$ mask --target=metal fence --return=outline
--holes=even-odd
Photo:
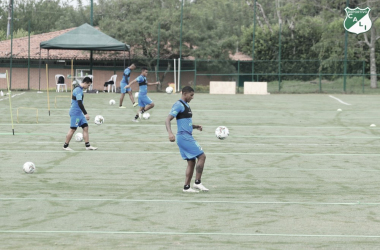
[[[181,87],[189,85],[193,86],[197,92],[209,92],[209,81],[237,81],[237,93],[242,93],[244,89],[244,81],[268,82],[268,92],[275,93],[348,93],[365,94],[380,93],[379,88],[370,88],[370,80],[369,65],[364,61],[347,61],[347,74],[344,74],[344,61],[302,60],[241,61],[223,60],[181,60],[178,66],[178,61],[159,59],[133,59],[130,63],[134,63],[138,66],[134,73],[138,74],[141,67],[146,67],[150,70],[149,80],[153,81],[158,80],[162,82],[164,86],[175,81],[179,81]],[[39,86],[45,86],[45,65],[47,64],[50,70],[70,72],[71,68],[71,60],[42,60],[40,65],[39,60],[13,59],[13,74],[18,76],[13,78],[12,89],[36,89],[36,80]],[[124,60],[105,60],[101,61],[93,61],[93,70],[101,74],[102,71],[122,74],[124,67]],[[73,71],[90,66],[90,60],[73,60]],[[0,70],[4,71],[9,68],[10,58],[0,59]],[[180,74],[177,73],[180,65]],[[0,89],[4,88],[0,83]]]

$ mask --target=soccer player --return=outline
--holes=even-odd
[[[193,128],[202,131],[202,125],[194,125],[192,122],[192,112],[188,103],[194,98],[194,89],[189,86],[187,86],[182,89],[182,94],[181,99],[174,104],[165,122],[169,137],[169,141],[174,142],[177,138],[177,144],[179,148],[182,159],[187,160],[188,166],[187,164],[185,183],[183,190],[183,192],[189,192],[193,193],[200,192],[197,190],[205,191],[209,191],[201,182],[201,177],[203,172],[206,156],[198,142],[193,138],[192,134]],[[177,132],[176,139],[171,129],[171,120],[176,116],[177,124]],[[196,174],[195,183],[193,186],[194,190],[189,186],[192,178],[195,166],[196,166]],[[198,158],[197,165],[196,162],[196,158]]]
[[[85,109],[83,103],[83,99],[84,95],[83,93],[83,89],[87,89],[92,83],[91,77],[85,77],[82,81],[82,83],[73,85],[74,87],[72,97],[71,107],[69,113],[71,122],[70,123],[70,129],[67,134],[65,143],[62,150],[73,151],[72,149],[68,147],[73,135],[78,127],[82,127],[83,131],[83,137],[85,142],[86,150],[96,150],[97,148],[90,145],[89,141],[88,124],[87,122],[90,118]]]
[[[133,107],[135,107],[139,104],[137,103],[136,103],[133,96],[132,91],[130,87],[126,88],[125,87],[129,82],[131,71],[132,69],[133,71],[136,67],[135,64],[131,64],[128,68],[125,69],[123,73],[123,77],[120,83],[121,96],[120,97],[120,103],[119,108],[127,108],[123,106],[122,106],[125,93],[128,93],[131,101],[133,105]]]
[[[131,87],[134,83],[138,82],[139,86],[139,95],[138,99],[139,111],[136,115],[134,119],[131,121],[136,122],[140,122],[138,121],[139,117],[141,119],[142,114],[146,111],[153,108],[154,104],[152,100],[147,96],[147,86],[156,85],[161,84],[158,82],[152,83],[148,83],[146,78],[148,74],[148,69],[144,67],[142,69],[141,75],[134,80],[129,84],[125,86],[126,89]]]

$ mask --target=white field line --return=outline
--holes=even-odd
[[[338,98],[335,97],[331,95],[329,95],[329,97],[334,99],[343,104],[348,105],[352,105],[350,104],[349,104],[345,102],[344,102]]]
[[[329,143],[322,144],[312,143],[308,144],[302,143],[298,144],[294,143],[289,144],[275,143],[276,144],[270,143],[238,143],[230,142],[232,143],[224,142],[203,142],[199,144],[206,145],[232,145],[239,146],[243,145],[256,146],[296,146],[294,147],[301,146],[314,146],[318,147],[333,146],[342,146],[346,147],[349,146],[353,146],[357,147],[359,145],[355,144],[327,144]],[[50,144],[62,144],[62,142],[50,141],[43,141],[45,142],[39,141],[30,141],[26,142],[22,142],[22,144],[34,144],[32,145],[39,144],[43,145],[45,144],[49,145]],[[113,145],[114,144],[124,144],[127,142],[125,141],[99,141],[93,140],[95,144],[95,142],[102,145],[107,144]],[[144,144],[168,144],[172,145],[173,143],[174,142],[165,141],[159,142],[149,141],[145,141]],[[380,147],[380,144],[367,144],[365,145],[360,145],[360,147]],[[20,144],[20,142],[16,141],[12,141],[14,142],[7,142],[7,144]],[[83,142],[77,142],[73,139],[70,143],[75,144],[85,143]]]
[[[143,231],[52,231],[54,230],[49,231],[45,230],[46,231],[32,230],[34,231],[20,230],[1,230],[0,233],[7,233],[9,234],[13,233],[22,235],[23,234],[42,234],[40,233],[47,234],[125,234],[134,235],[138,234],[145,235],[192,235],[223,236],[240,236],[261,237],[265,236],[270,237],[301,237],[338,238],[380,238],[380,235],[337,235],[307,234],[288,234],[284,233],[280,234],[276,234],[250,233],[232,233],[210,232],[199,232],[195,233],[181,232],[161,232],[153,231],[155,232]]]
[[[25,92],[21,92],[23,93],[12,95],[11,98],[12,98],[16,96],[18,96],[24,94],[25,94]],[[0,100],[0,101],[7,100],[10,98],[6,97],[1,99]]]
[[[362,202],[358,201],[346,202],[318,202],[296,201],[234,201],[218,200],[214,201],[210,200],[180,200],[142,199],[128,199],[106,198],[40,198],[36,197],[26,198],[6,197],[2,197],[0,200],[4,201],[8,200],[19,201],[82,201],[86,202],[91,201],[97,201],[102,202],[106,201],[121,202],[128,202],[132,203],[137,202],[144,202],[151,203],[149,202],[158,203],[194,203],[229,204],[268,204],[291,205],[341,205],[346,206],[359,205],[363,206],[364,205],[375,206],[380,205],[380,202]]]

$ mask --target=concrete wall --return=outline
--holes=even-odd
[[[28,89],[28,68],[12,68],[12,78],[11,89],[15,90],[18,89]],[[41,74],[39,78],[39,68],[30,68],[30,89],[35,90],[41,89],[42,90],[46,90],[47,86],[46,75],[46,66],[41,68]],[[103,90],[104,83],[109,80],[114,73],[114,70],[93,70],[94,79],[93,88],[99,90]],[[71,81],[67,79],[67,75],[71,74],[71,69],[61,69],[51,68],[49,71],[49,89],[56,89],[55,80],[55,74],[61,74],[66,77],[65,82],[70,90]],[[223,80],[223,76],[215,76],[211,77],[205,76],[197,76],[196,81],[196,85],[208,86],[211,80],[214,81],[219,81]],[[181,85],[182,87],[194,84],[194,72],[183,72],[181,75]],[[171,72],[167,73],[162,84],[162,90],[163,92],[168,85],[168,83],[174,83],[174,74]],[[123,73],[122,71],[117,71],[117,87],[119,87],[122,79]],[[156,80],[155,72],[150,72],[148,76],[148,82],[155,82]],[[6,81],[2,81],[5,79],[0,79],[0,89],[6,89]],[[139,76],[141,72],[132,72],[130,79],[132,80]],[[0,73],[4,73],[7,69],[9,74],[9,68],[0,68]],[[147,89],[151,91],[156,91],[156,86],[151,86]],[[136,83],[132,88],[133,91],[138,90],[138,86]]]

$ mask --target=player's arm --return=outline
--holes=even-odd
[[[166,128],[168,132],[169,136],[169,140],[172,142],[176,141],[175,140],[175,137],[172,131],[171,126],[171,120],[175,119],[173,118],[175,117],[169,114],[168,117],[167,117],[165,122]]]
[[[161,83],[157,81],[158,82],[152,83],[147,83],[148,86],[157,85],[159,85]]]
[[[193,129],[197,129],[201,131],[202,131],[203,127],[200,125],[192,125]]]
[[[74,92],[76,93],[72,95],[74,95],[76,100],[77,100],[78,106],[81,110],[84,115],[85,115],[87,121],[88,119],[89,121],[89,115],[87,113],[86,109],[84,108],[83,101],[83,94],[81,93]]]
[[[136,81],[137,83],[137,79],[133,80],[132,82],[125,86],[125,88],[130,88]]]
[[[84,107],[83,102],[82,100],[78,100],[78,105],[81,110],[85,116],[86,120],[89,120],[89,114],[88,116],[87,112]]]

